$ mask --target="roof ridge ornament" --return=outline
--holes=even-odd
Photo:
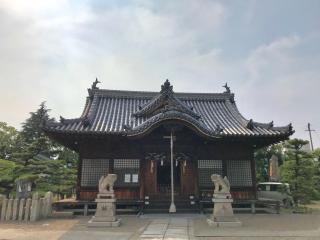
[[[269,129],[270,129],[274,127],[274,121],[272,120],[269,124],[268,130]]]
[[[161,89],[160,93],[163,93],[161,94],[166,93],[164,94],[168,95],[173,93],[173,87],[170,83],[168,79],[167,78],[163,85],[161,85]]]
[[[223,87],[227,90],[223,93],[231,93],[230,87],[228,85],[226,81],[225,85],[221,86]]]
[[[253,130],[254,126],[255,128],[254,124],[253,119],[250,119],[247,123],[246,127],[251,130]]]
[[[91,88],[92,90],[96,90],[99,89],[97,86],[98,83],[102,83],[98,80],[97,76],[94,82],[93,81]]]
[[[159,112],[164,113],[170,111],[177,111],[183,113],[185,113],[191,116],[196,119],[200,119],[201,117],[199,114],[194,111],[193,112],[193,108],[187,105],[180,100],[174,95],[173,88],[168,79],[167,79],[161,87],[161,89],[160,93],[147,103],[146,104],[142,106],[138,106],[138,107],[137,111],[132,114],[132,116],[137,117],[153,116],[159,113]]]

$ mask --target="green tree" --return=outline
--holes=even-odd
[[[315,163],[314,176],[315,185],[316,193],[314,197],[314,198],[319,200],[320,198],[320,148],[318,148],[314,150],[313,154],[315,159],[316,159]]]
[[[26,166],[30,163],[28,162],[36,157],[34,156],[41,155],[48,157],[46,158],[51,158],[55,157],[56,151],[56,143],[52,142],[44,133],[42,129],[46,122],[52,121],[48,114],[50,110],[46,108],[45,104],[43,101],[40,105],[39,109],[34,112],[30,112],[30,117],[23,123],[21,132],[20,133],[21,139],[20,144],[18,144],[16,152],[12,156],[15,161]]]
[[[42,155],[39,155],[34,158],[30,160],[28,166],[25,167],[25,172],[32,172],[32,175],[37,177],[34,182],[35,183],[36,191],[43,193],[49,191],[59,194],[62,196],[66,194],[66,195],[70,195],[74,189],[76,184],[77,168],[77,154],[66,148],[62,147],[59,151],[57,159],[51,159],[46,157]]]
[[[292,189],[292,193],[294,201],[297,205],[298,202],[305,203],[309,202],[314,195],[315,191],[315,180],[314,176],[315,164],[312,154],[305,152],[301,148],[309,142],[304,140],[298,139],[293,139],[287,141],[285,145],[286,150],[285,155],[285,161],[281,168],[281,177],[283,182],[289,183]]]
[[[0,193],[3,194],[7,195],[14,190],[15,184],[14,186],[14,182],[17,176],[17,172],[21,166],[19,166],[15,163],[11,161],[7,160],[0,159]]]
[[[316,148],[313,152],[314,157],[319,161],[320,161],[320,148]]]
[[[13,127],[4,122],[0,122],[0,159],[10,159],[12,154],[15,150],[17,145],[17,142],[19,138],[19,132]]]
[[[33,182],[34,191],[42,192],[51,191],[62,195],[71,193],[76,184],[77,168],[77,154],[70,150],[49,139],[43,131],[43,127],[46,122],[54,120],[49,117],[49,111],[43,102],[35,112],[31,112],[29,117],[23,124],[21,132],[19,132],[14,128],[0,121],[0,192],[7,194],[15,190],[15,180],[28,180]]]
[[[22,142],[13,156],[16,163],[25,166],[19,171],[19,175],[18,179],[25,179],[33,181],[35,191],[42,192],[50,191],[62,194],[67,194],[72,191],[75,185],[76,173],[76,164],[77,158],[76,154],[53,141],[46,136],[43,130],[43,127],[46,122],[52,121],[48,114],[50,110],[46,108],[44,101],[35,112],[31,112],[29,117],[23,124],[21,134]]]

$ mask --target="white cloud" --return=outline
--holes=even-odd
[[[304,50],[305,46],[310,46],[310,40],[307,35],[303,38],[298,36],[289,36],[276,39],[271,43],[261,45],[251,52],[244,63],[244,68],[247,72],[247,80],[244,86],[240,91],[240,108],[247,116],[250,112],[253,118],[258,121],[269,121],[274,120],[277,125],[283,125],[292,122],[296,132],[295,137],[305,138],[307,136],[304,130],[305,126],[309,122],[316,124],[320,123],[320,115],[315,113],[316,106],[315,104],[318,100],[318,94],[320,79],[319,71],[320,67],[319,58],[319,54],[311,54]],[[248,96],[250,96],[251,101],[248,101]]]
[[[2,88],[0,90],[2,96],[13,98],[11,108],[15,112],[7,112],[4,120],[16,126],[26,118],[28,112],[36,108],[41,101],[47,100],[49,107],[53,109],[53,116],[61,114],[67,117],[75,117],[80,114],[87,88],[97,75],[103,82],[103,87],[122,89],[139,89],[158,90],[161,83],[166,77],[180,79],[180,86],[189,85],[181,83],[185,80],[189,80],[201,72],[201,76],[211,71],[219,69],[221,65],[218,60],[218,50],[211,48],[208,53],[200,53],[201,40],[213,34],[216,29],[224,18],[224,8],[221,4],[209,1],[174,2],[168,1],[159,5],[156,10],[152,5],[145,4],[141,1],[119,7],[107,7],[96,10],[88,2],[73,4],[68,0],[50,1],[16,1],[2,0],[0,7],[0,35],[4,37],[0,39],[0,63],[1,69],[0,76]],[[8,105],[1,101],[0,108],[5,110]]]
[[[261,78],[261,73],[265,73],[264,70],[269,67],[270,68],[281,68],[281,71],[284,71],[288,66],[291,67],[290,63],[292,60],[292,56],[290,56],[290,50],[298,45],[301,39],[297,36],[290,36],[288,37],[284,37],[276,40],[268,44],[265,44],[257,48],[251,53],[246,61],[246,65],[253,79]]]
[[[80,115],[87,94],[86,89],[97,76],[102,81],[101,88],[141,90],[159,90],[161,84],[167,77],[171,80],[176,91],[186,91],[209,92],[222,91],[221,86],[227,81],[235,92],[240,109],[246,117],[261,121],[274,120],[276,124],[284,125],[293,120],[299,127],[308,122],[320,122],[320,116],[311,110],[316,108],[320,78],[320,54],[316,51],[307,51],[305,46],[312,45],[307,35],[292,33],[275,38],[270,42],[251,47],[252,51],[234,59],[227,56],[230,44],[243,48],[237,38],[229,39],[227,43],[218,44],[228,30],[237,28],[234,24],[243,22],[247,23],[261,16],[255,15],[254,4],[249,15],[244,14],[243,18],[248,20],[234,19],[238,8],[231,11],[230,6],[224,2],[207,0],[167,1],[151,1],[139,0],[96,7],[88,1],[52,0],[40,1],[0,0],[0,98],[1,119],[17,127],[27,116],[29,111],[35,110],[41,101],[46,100],[55,117],[61,115],[72,118]],[[314,38],[320,39],[317,29]],[[318,45],[313,43],[315,50],[319,50]],[[6,100],[11,98],[9,107]],[[305,133],[301,129],[300,136]],[[1,112],[6,112],[4,117]]]

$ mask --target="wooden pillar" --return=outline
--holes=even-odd
[[[79,152],[78,163],[77,179],[76,193],[76,197],[78,201],[80,199],[81,183],[82,166],[82,156]]]
[[[254,195],[255,200],[257,197],[257,192],[256,173],[255,166],[254,153],[254,149],[252,146],[250,149],[250,157],[251,167],[252,183],[253,184],[252,188]]]
[[[224,147],[222,149],[222,146],[220,151],[222,152],[221,156],[222,154],[222,174],[223,176],[221,177],[227,176],[228,173],[227,168],[227,162],[230,158],[230,156],[227,152],[226,154],[226,150],[231,148],[231,146],[226,143],[224,143]]]
[[[139,178],[139,196],[140,200],[143,200],[145,195],[145,188],[144,186],[145,178],[144,174],[146,170],[146,161],[141,155],[140,157],[140,161]]]
[[[194,171],[195,182],[194,180],[194,194],[196,198],[199,198],[199,189],[198,174],[198,166],[197,159],[193,159],[190,161],[190,165],[191,163]]]

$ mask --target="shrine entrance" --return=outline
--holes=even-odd
[[[170,162],[168,161],[162,161],[157,163],[157,192],[162,195],[160,196],[166,197],[170,197],[171,189],[171,178],[170,173],[171,175]],[[180,162],[178,162],[174,164],[174,194],[176,195],[180,195],[181,191],[181,175]]]

